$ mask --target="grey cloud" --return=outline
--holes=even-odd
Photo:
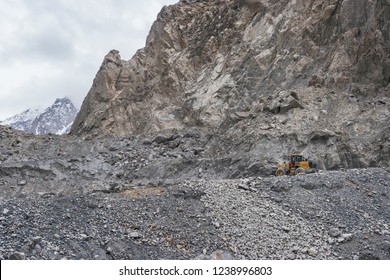
[[[53,61],[61,61],[65,60],[72,59],[75,54],[75,48],[70,38],[57,30],[45,30],[38,35],[26,39],[21,48],[17,50],[18,54],[18,58],[28,55],[30,59],[33,58],[37,59],[41,59]]]
[[[82,0],[3,0],[2,7],[0,14],[0,73],[8,72],[7,81],[2,81],[0,88],[0,120],[29,108],[46,101],[51,103],[58,97],[68,96],[79,106],[86,95],[105,55],[110,49],[119,49],[123,59],[130,59],[137,49],[143,47],[148,33],[152,24],[163,5],[173,4],[179,0]],[[5,24],[10,28],[7,32],[3,32]]]

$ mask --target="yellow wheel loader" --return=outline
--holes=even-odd
[[[310,161],[302,155],[298,154],[293,154],[289,156],[291,161],[287,162],[282,163],[284,164],[279,164],[277,167],[276,176],[291,175],[299,175],[309,173],[313,173],[317,172],[316,165],[314,162]]]

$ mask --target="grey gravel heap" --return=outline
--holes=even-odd
[[[109,138],[84,138],[28,135],[0,126],[0,259],[247,259],[390,259],[390,172],[389,168],[356,169],[340,171],[323,171],[317,174],[292,177],[251,177],[229,180],[233,160],[207,158],[203,147],[208,138],[198,134],[191,133],[169,137],[159,135],[155,137]]]

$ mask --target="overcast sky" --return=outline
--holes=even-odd
[[[0,121],[21,112],[28,108],[41,105],[48,106],[52,104],[56,98],[69,97],[77,107],[80,107],[106,54],[112,49],[116,49],[120,51],[122,59],[130,59],[135,53],[137,49],[144,47],[147,35],[162,6],[176,3],[180,0],[0,0]]]

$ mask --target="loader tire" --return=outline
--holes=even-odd
[[[295,175],[302,175],[306,174],[306,170],[302,168],[298,168],[297,170],[296,168]]]
[[[276,172],[276,176],[282,176],[286,175],[286,171],[283,169],[278,169]]]

